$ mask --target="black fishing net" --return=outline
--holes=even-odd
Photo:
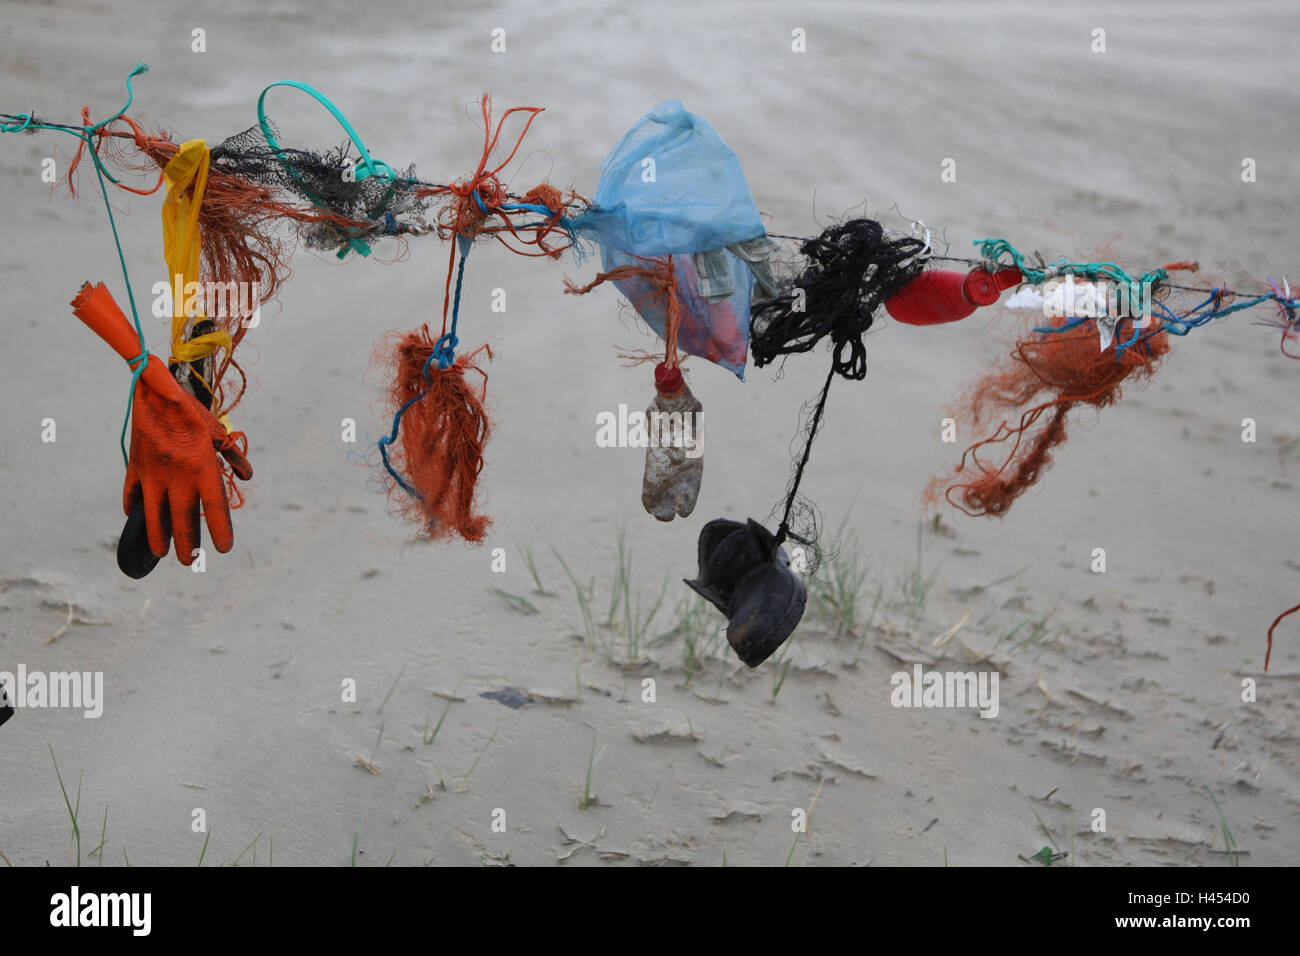
[[[763,367],[781,356],[810,351],[827,336],[832,339],[834,371],[847,378],[860,380],[866,375],[866,352],[862,337],[870,327],[878,308],[924,269],[926,244],[916,237],[890,237],[878,221],[853,218],[830,226],[818,236],[804,241],[799,250],[805,261],[803,268],[783,285],[778,295],[755,302],[751,309],[751,351],[756,366]]]
[[[813,443],[825,417],[825,409],[829,388],[836,373],[832,369],[816,397],[804,403],[800,411],[801,428],[791,443],[793,467],[784,499],[775,506],[768,517],[768,523],[775,523],[777,543],[792,542],[791,563],[808,575],[815,574],[826,556],[818,543],[819,511],[812,501],[798,493],[810,456]]]
[[[335,249],[349,245],[353,240],[378,235],[423,234],[430,229],[423,216],[432,200],[417,195],[426,185],[416,178],[414,165],[398,170],[391,180],[372,175],[359,181],[351,174],[360,158],[349,141],[338,147],[320,152],[291,148],[273,149],[266,141],[260,128],[256,126],[229,137],[212,150],[212,162],[218,169],[293,197],[314,210],[328,212],[348,223],[328,219],[300,224],[300,233],[308,247]]]
[[[866,350],[863,339],[880,307],[924,270],[928,245],[917,237],[891,237],[878,221],[854,218],[830,226],[815,238],[804,240],[799,247],[805,262],[795,275],[781,284],[778,295],[755,302],[752,307],[750,348],[756,366],[763,367],[784,356],[810,351],[828,335],[832,345],[832,364],[821,391],[801,408],[802,427],[794,443],[794,467],[783,501],[774,508],[771,517],[781,514],[776,535],[777,543],[789,541],[799,550],[806,573],[814,573],[826,557],[818,545],[818,514],[816,506],[798,493],[818,431],[824,420],[829,389],[836,375],[855,380],[866,378]]]

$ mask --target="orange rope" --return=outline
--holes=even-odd
[[[645,265],[623,265],[606,272],[598,273],[594,281],[584,286],[580,286],[565,278],[565,290],[567,294],[584,295],[606,282],[637,278],[646,281],[663,304],[665,313],[664,337],[665,347],[664,364],[671,368],[677,368],[680,363],[677,340],[682,318],[675,269],[671,256],[641,259]],[[646,356],[638,361],[644,361],[652,357]]]
[[[1297,605],[1281,613],[1273,622],[1268,631],[1268,640],[1265,664],[1265,671],[1268,670],[1271,655],[1273,640],[1273,632],[1281,621],[1288,616],[1300,610],[1300,604]]]

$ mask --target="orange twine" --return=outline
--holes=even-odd
[[[675,267],[670,256],[639,259],[644,265],[623,265],[606,272],[598,273],[594,281],[582,287],[568,279],[564,280],[566,294],[584,295],[606,282],[630,279],[640,279],[650,284],[653,294],[662,302],[665,314],[664,335],[665,349],[663,363],[670,368],[679,368],[680,358],[677,347],[677,340],[681,322],[680,291],[677,284]],[[632,360],[633,365],[658,358],[647,353],[640,355],[619,355]]]
[[[1067,441],[1066,416],[1077,405],[1090,405],[1099,409],[1120,401],[1122,384],[1132,377],[1150,377],[1169,348],[1168,334],[1161,329],[1118,355],[1112,350],[1100,351],[1096,330],[1086,324],[1066,332],[1046,333],[1018,341],[1010,360],[997,365],[974,385],[967,397],[963,416],[971,429],[985,428],[999,412],[1021,409],[1045,392],[1047,399],[1023,411],[1014,427],[1005,418],[991,435],[967,447],[952,475],[932,477],[923,499],[933,505],[941,496],[965,514],[1003,516],[1016,498],[1033,485],[1051,462],[1051,450]],[[994,465],[980,459],[981,449],[1011,441],[1011,446]],[[969,468],[976,473],[970,480],[957,481]],[[1046,424],[1038,424],[1045,414],[1049,414]]]

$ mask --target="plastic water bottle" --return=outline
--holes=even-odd
[[[676,516],[687,517],[694,510],[701,484],[703,471],[702,424],[702,405],[689,390],[679,369],[662,363],[655,370],[656,395],[647,411],[646,427],[650,437],[643,480],[642,503],[647,512],[661,521],[670,521]]]

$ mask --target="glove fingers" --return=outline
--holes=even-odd
[[[137,503],[142,500],[141,484],[140,477],[132,460],[128,465],[123,488],[123,504],[124,514],[130,516]]]
[[[219,553],[228,553],[233,547],[233,532],[225,486],[219,472],[210,472],[203,477],[198,489],[203,505],[203,509],[213,546]]]
[[[170,517],[166,491],[161,487],[154,485],[147,485],[142,488],[145,511],[146,531],[151,552],[158,558],[164,557],[169,549],[169,540],[171,536]]]
[[[121,534],[117,550],[117,560],[120,570],[133,579],[142,579],[158,565],[159,559],[153,555],[147,541],[144,507],[142,502],[134,505]]]
[[[245,481],[252,479],[253,471],[251,465],[243,454],[233,445],[221,450],[221,453],[230,464],[236,476]]]
[[[215,416],[209,414],[207,418],[209,426],[209,430],[214,446],[230,465],[236,476],[242,480],[250,480],[253,474],[252,467],[244,455],[235,444],[235,439],[244,437],[241,432],[228,433],[226,429]]]
[[[174,487],[169,492],[169,498],[172,533],[175,541],[177,558],[184,566],[192,565],[194,551],[201,546],[199,497],[191,487],[182,489]]]

